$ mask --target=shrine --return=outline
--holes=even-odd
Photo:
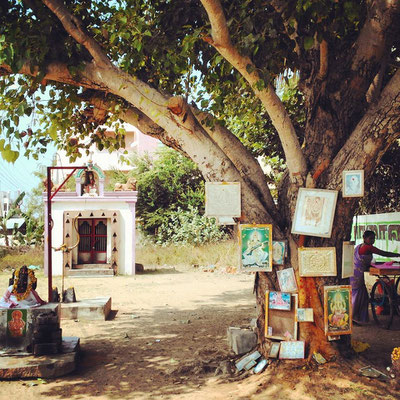
[[[78,170],[75,175],[75,190],[70,192],[60,190],[52,199],[52,245],[52,275],[80,276],[85,275],[91,276],[123,274],[128,275],[135,274],[135,212],[137,197],[137,192],[134,185],[122,185],[113,191],[104,191],[105,176],[102,170],[96,165],[89,162],[88,167]],[[46,241],[44,253],[45,257],[45,273],[48,271],[49,252]],[[45,236],[49,236],[49,225],[46,219],[45,224]],[[45,207],[48,208],[47,194],[44,194]],[[59,251],[66,248],[70,251]]]
[[[33,271],[24,265],[13,272],[10,284],[0,301],[0,378],[43,377],[54,377],[63,375],[74,370],[76,366],[79,349],[79,338],[63,338],[60,326],[61,305],[57,303],[45,303],[35,290],[37,280]]]

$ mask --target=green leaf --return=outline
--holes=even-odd
[[[57,126],[53,124],[52,124],[48,130],[48,133],[52,140],[56,141],[57,139]]]
[[[19,156],[19,152],[18,151],[14,151],[10,149],[3,149],[5,150],[1,151],[2,156],[5,161],[13,163],[17,160]]]
[[[313,47],[314,43],[314,41],[313,37],[310,37],[308,36],[304,38],[304,46],[305,50],[309,50]]]

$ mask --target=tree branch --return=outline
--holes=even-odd
[[[247,81],[266,109],[279,135],[285,155],[288,168],[293,182],[302,185],[304,181],[307,171],[306,161],[301,149],[294,127],[287,112],[279,98],[270,84],[264,89],[259,89],[257,86],[261,80],[260,76],[249,57],[242,56],[232,44],[230,38],[225,17],[219,0],[201,0],[211,22],[212,34],[212,38],[207,39],[226,60],[232,64]]]
[[[55,14],[62,24],[67,33],[69,33],[76,41],[87,49],[97,64],[104,66],[111,66],[112,64],[98,43],[93,39],[82,25],[81,21],[69,12],[69,11],[60,0],[42,0],[45,5]]]
[[[279,215],[261,167],[257,161],[234,134],[223,126],[216,124],[212,124],[213,117],[209,114],[198,110],[191,106],[194,115],[197,120],[215,142],[229,158],[238,170],[244,180],[248,181],[248,183],[256,189],[260,196],[261,200],[279,225],[282,217]]]
[[[340,189],[341,185],[341,174],[343,170],[364,169],[366,172],[366,176],[373,171],[374,167],[379,161],[389,147],[400,135],[400,70],[398,70],[386,86],[382,93],[378,102],[371,105],[333,161],[324,178],[327,183],[327,188],[332,189]]]
[[[349,114],[348,118],[352,118],[352,114],[357,113],[359,108],[364,104],[366,94],[373,80],[379,71],[381,62],[388,55],[394,39],[400,32],[398,23],[396,23],[400,13],[400,2],[391,0],[378,0],[370,3],[368,10],[368,16],[354,45],[354,56],[352,56],[350,71],[350,79],[343,82],[343,91],[342,96],[351,98],[355,106],[349,108]]]
[[[43,82],[50,81],[65,83],[74,86],[106,91],[106,86],[100,83],[95,83],[91,80],[86,78],[84,73],[77,76],[72,76],[68,69],[66,63],[54,62],[47,65],[45,73],[43,77]],[[27,63],[26,62],[18,72],[18,73],[35,77],[39,75],[40,71],[39,67]],[[9,65],[1,64],[0,67],[0,76],[9,75],[14,73]]]
[[[319,71],[318,78],[322,80],[326,78],[328,70],[328,44],[324,39],[320,44],[320,67]]]

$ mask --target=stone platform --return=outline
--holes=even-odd
[[[61,319],[67,319],[92,320],[106,320],[111,310],[111,297],[99,297],[92,299],[86,299],[71,303],[61,303]]]
[[[0,308],[0,355],[6,353],[11,353],[25,355],[27,354],[27,348],[32,342],[32,338],[33,330],[36,324],[36,320],[40,314],[55,313],[60,319],[61,308],[59,303],[47,303],[47,304],[37,307],[26,309],[20,309],[16,308],[8,309]],[[25,333],[21,333],[20,337],[13,339],[7,334],[8,316],[9,312],[17,311],[19,310],[26,315],[25,324]]]
[[[80,339],[77,337],[64,337],[62,341],[62,349],[60,354],[40,356],[36,356],[31,355],[25,356],[0,356],[0,379],[33,378],[56,378],[67,374],[75,370],[77,365],[80,349],[79,345]]]

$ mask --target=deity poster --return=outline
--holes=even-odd
[[[27,323],[27,309],[7,309],[7,336],[14,338],[19,338],[24,337],[26,333]]]
[[[241,224],[239,227],[240,257],[240,265],[242,270],[255,271],[264,271],[268,272],[272,271],[272,225],[268,224],[259,224],[255,225],[245,224]]]
[[[339,286],[324,286],[324,312],[325,334],[330,336],[348,334],[352,334],[352,303],[351,286],[347,285],[343,285]]]

